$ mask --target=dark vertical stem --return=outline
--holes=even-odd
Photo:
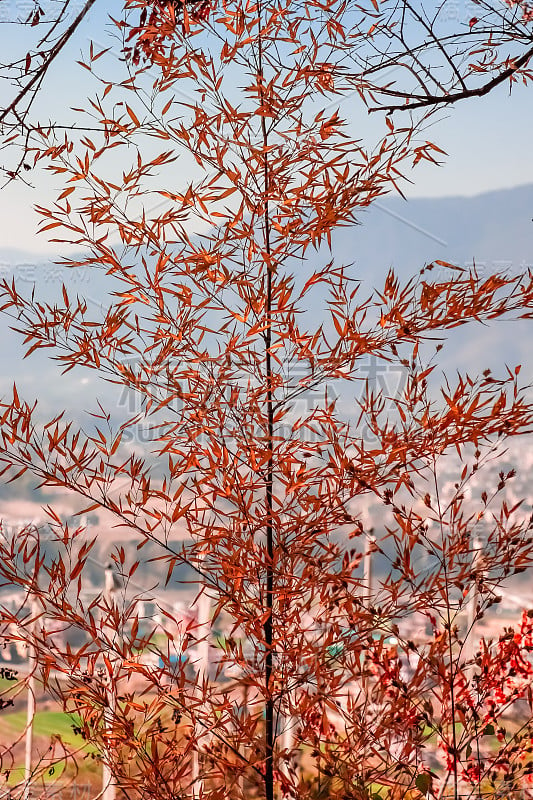
[[[274,726],[274,702],[272,682],[273,654],[273,562],[274,538],[272,514],[273,508],[273,445],[274,423],[271,352],[272,336],[272,274],[269,205],[269,165],[267,149],[268,135],[264,114],[261,115],[261,125],[264,153],[264,218],[265,250],[268,259],[266,281],[266,306],[265,311],[266,319],[265,342],[265,375],[267,386],[267,431],[269,454],[266,476],[265,503],[266,507],[266,609],[267,615],[264,625],[265,649],[265,790],[266,800],[274,800],[274,741],[275,737]],[[263,110],[265,101],[264,93],[261,6],[259,7],[258,78],[259,82],[261,110]]]
[[[433,477],[440,523],[442,543],[442,564],[445,584],[446,612],[446,626],[449,668],[450,672],[449,677],[450,707],[452,731],[453,765],[454,793],[454,800],[458,800],[459,795],[458,790],[458,747],[456,727],[455,674],[456,676],[453,659],[452,622],[450,608],[449,581],[446,557],[444,556],[445,548],[445,536],[443,524],[443,513],[441,507],[440,496],[437,477],[437,467],[434,459],[433,468]]]
[[[268,386],[267,392],[268,435],[270,446],[270,452],[267,470],[266,497],[266,511],[267,515],[266,536],[267,555],[266,574],[266,609],[268,613],[264,626],[264,630],[266,650],[265,668],[266,702],[265,742],[266,746],[265,779],[266,800],[273,800],[274,796],[273,761],[274,735],[274,704],[273,689],[271,682],[273,659],[273,535],[272,512],[273,460],[272,454],[273,432],[273,413],[270,346],[271,338],[270,324],[266,336],[266,369]],[[270,314],[271,304],[271,271],[269,267],[267,279],[267,313]]]

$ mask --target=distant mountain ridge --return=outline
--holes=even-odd
[[[353,271],[367,290],[380,285],[391,266],[403,280],[416,274],[424,265],[437,259],[463,265],[475,265],[481,275],[497,269],[518,272],[533,265],[533,184],[470,197],[404,199],[390,196],[376,202],[367,210],[361,210],[357,225],[334,232],[332,251],[337,263],[353,263]],[[37,353],[25,361],[21,360],[24,351],[19,338],[9,330],[9,320],[0,314],[0,333],[3,343],[0,368],[0,396],[10,391],[14,378],[27,398],[39,397],[44,413],[53,413],[64,406],[80,410],[87,407],[94,394],[107,395],[107,389],[90,370],[74,370],[61,378],[57,365],[50,364],[45,352]],[[453,370],[458,366],[475,371],[497,363],[524,364],[524,373],[533,383],[533,357],[530,353],[531,324],[528,320],[485,327],[468,326],[453,333],[452,346],[444,356],[441,366]],[[71,294],[79,294],[96,306],[105,303],[110,281],[102,270],[72,271],[57,266],[49,258],[0,247],[0,278],[16,278],[21,293],[30,293],[35,286],[36,296],[45,303],[59,297],[63,280]],[[309,259],[323,264],[326,254],[321,253]]]
[[[378,201],[360,217],[361,225],[356,228],[350,243],[351,253],[366,275],[385,272],[392,265],[403,275],[412,274],[425,263],[440,259],[461,265],[470,264],[475,260],[478,268],[505,265],[514,270],[520,270],[526,265],[533,265],[533,184],[506,190],[496,191],[472,197],[422,198],[405,201],[399,197],[390,197]]]

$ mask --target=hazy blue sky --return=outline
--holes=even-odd
[[[414,183],[405,190],[412,197],[436,197],[477,194],[493,189],[506,188],[533,182],[533,161],[528,143],[533,129],[533,88],[516,85],[511,96],[507,86],[482,99],[468,100],[451,109],[442,112],[440,120],[436,119],[427,136],[448,152],[441,168],[425,164],[410,175]],[[68,111],[69,106],[85,104],[85,99],[94,87],[86,71],[75,63],[91,38],[101,46],[112,44],[105,32],[105,15],[112,6],[97,2],[97,8],[79,31],[75,40],[51,73],[38,106],[38,119],[55,118],[69,123],[72,116]],[[32,206],[37,202],[45,204],[52,201],[52,186],[61,184],[37,172],[31,175],[34,188],[14,183],[0,192],[0,246],[35,252],[57,251],[59,245],[47,245],[44,236],[35,237],[37,218]],[[352,130],[372,140],[384,122],[376,114],[369,119],[360,103],[354,98],[345,102],[340,115],[353,118]],[[5,48],[3,60],[12,52],[19,52],[24,46],[15,27],[3,25],[0,30]]]

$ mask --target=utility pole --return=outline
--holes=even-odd
[[[473,541],[472,565],[471,567],[473,580],[467,604],[467,618],[463,649],[466,662],[471,662],[474,657],[475,649],[474,634],[477,617],[477,608],[479,596],[478,585],[478,573],[482,565],[483,560],[482,551],[482,542],[480,538],[476,536]]]
[[[210,651],[210,636],[211,622],[210,618],[211,612],[211,599],[204,589],[201,593],[197,601],[198,642],[197,649],[198,657],[197,668],[199,677],[203,678],[209,675]]]
[[[287,755],[288,761],[284,764],[282,768],[289,781],[292,773],[297,777],[299,772],[299,752],[295,747],[295,729],[297,725],[297,720],[292,716],[290,707],[292,698],[292,694],[289,690],[285,698],[286,708],[284,716],[284,725],[281,738],[282,749]],[[291,792],[284,795],[288,798],[293,796]]]
[[[200,699],[203,694],[203,685],[205,680],[209,680],[209,656],[211,620],[210,621],[211,599],[200,581],[199,586],[199,594],[195,604],[197,617],[197,637],[198,641],[196,649],[197,693]],[[196,723],[194,731],[194,739],[195,745],[193,750],[191,767],[192,795],[194,800],[203,794],[203,784],[200,774],[200,762],[198,740],[203,729]]]
[[[116,706],[116,688],[114,684],[116,671],[115,666],[112,675],[107,677],[110,683],[107,693],[107,706],[104,710],[104,746],[102,762],[102,789],[101,800],[115,800],[116,794],[116,786],[112,766],[112,750],[108,745],[108,737],[112,736],[114,718]],[[104,568],[104,589],[102,597],[106,608],[111,609],[115,604],[115,597],[117,590],[121,588],[121,583],[113,568],[112,563],[107,563]],[[112,631],[113,642],[118,640],[118,632],[113,630],[108,626],[104,626],[108,631]],[[113,666],[115,661],[112,656]]]
[[[371,603],[372,598],[373,582],[372,557],[375,550],[375,546],[376,538],[369,532],[365,532],[365,550],[363,560],[363,592],[368,602]]]
[[[370,608],[373,603],[373,566],[372,559],[375,548],[376,539],[370,531],[366,529],[365,534],[365,546],[363,558],[363,583],[361,591],[363,606]],[[371,697],[370,686],[370,678],[365,665],[363,673],[356,683],[355,689],[358,695],[362,692],[363,696],[367,698]],[[368,711],[366,709],[364,714],[367,715]]]
[[[34,633],[36,620],[39,613],[39,607],[35,596],[31,594],[30,611],[30,622],[29,626],[30,640],[28,644],[28,669],[27,692],[27,716],[25,738],[25,759],[23,800],[29,800],[32,771],[33,729],[36,707],[35,684],[35,672],[37,665],[35,648],[31,640]]]

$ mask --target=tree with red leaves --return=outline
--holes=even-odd
[[[516,796],[531,768],[531,621],[468,649],[475,623],[498,601],[500,586],[532,563],[531,518],[505,496],[514,471],[501,471],[491,488],[491,461],[507,439],[530,431],[533,407],[519,384],[519,369],[455,378],[435,387],[435,366],[451,328],[532,314],[533,280],[530,274],[480,274],[442,262],[423,269],[405,284],[391,270],[382,286],[365,294],[354,268],[336,261],[334,233],[356,221],[359,212],[401,182],[402,171],[439,151],[433,143],[417,141],[419,119],[402,128],[388,116],[380,139],[370,148],[353,135],[338,106],[355,92],[367,106],[400,91],[379,78],[386,66],[383,36],[405,48],[404,67],[430,98],[435,43],[408,49],[385,4],[365,6],[318,0],[253,4],[236,0],[205,10],[128,4],[141,21],[116,20],[124,49],[125,79],[106,81],[82,115],[99,133],[75,138],[43,130],[35,159],[64,183],[53,208],[41,208],[44,232],[76,245],[81,255],[65,259],[70,269],[106,274],[110,290],[100,314],[66,288],[53,304],[22,295],[14,281],[2,284],[2,309],[31,352],[47,347],[63,371],[89,369],[139,398],[135,415],[117,422],[108,409],[95,405],[91,424],[76,425],[66,411],[43,423],[37,402],[14,393],[0,404],[3,475],[13,481],[30,471],[40,484],[78,498],[78,516],[96,514],[136,543],[136,557],[118,543],[112,558],[121,580],[90,600],[84,600],[85,573],[96,542],[50,503],[46,510],[55,550],[51,556],[34,526],[0,540],[0,569],[5,582],[32,597],[32,612],[2,610],[3,637],[30,645],[36,677],[75,716],[79,749],[53,735],[50,748],[12,792],[22,796],[56,771],[61,792],[89,742],[118,793],[131,798],[224,797],[371,798]],[[161,621],[145,627],[133,585],[145,547],[160,570],[160,585],[175,584],[178,567],[187,565],[200,585],[196,616],[185,622],[172,606],[161,605]],[[377,392],[361,370],[369,357],[400,368],[405,379],[397,393]],[[363,513],[369,498],[377,505],[384,529],[373,539]],[[451,78],[438,77],[439,89],[451,98],[458,79],[453,57],[447,58]],[[363,566],[372,549],[381,559],[379,579],[373,587]],[[88,69],[104,70],[104,53],[91,48]],[[78,647],[64,642],[64,628],[86,636]],[[216,649],[212,630],[219,623],[225,629]],[[16,752],[8,747],[2,762],[16,764]],[[207,654],[216,651],[217,667],[207,670]],[[442,476],[456,470],[456,482],[446,486]],[[130,446],[142,425],[143,445]],[[409,636],[416,618],[423,629]]]
[[[361,12],[361,26],[353,43],[353,52],[347,52],[349,67],[345,75],[354,77],[353,89],[364,89],[371,111],[430,109],[453,104],[472,97],[486,95],[501,84],[530,79],[529,63],[533,54],[532,9],[528,1],[489,2],[475,0],[475,11],[462,17],[455,0],[441,0],[430,11],[416,2],[380,3],[374,1],[357,6]],[[59,131],[75,126],[71,118],[39,120],[34,111],[36,97],[51,87],[49,75],[78,33],[80,26],[98,4],[96,0],[87,0],[75,6],[71,0],[34,0],[20,12],[16,4],[1,10],[0,25],[32,29],[21,36],[21,54],[1,64],[0,79],[6,91],[5,105],[0,111],[3,157],[1,168],[7,179],[28,178],[26,173],[33,165],[27,155],[43,128],[53,126]],[[177,20],[187,26],[188,18],[205,20],[212,4],[206,0],[151,0],[128,0],[124,5],[124,23],[140,42],[133,58],[141,52],[145,38],[154,41],[169,22],[172,30]],[[141,11],[138,25],[128,22],[132,8]],[[361,36],[369,39],[371,47],[359,49]],[[330,14],[330,3],[324,3],[324,14]]]

